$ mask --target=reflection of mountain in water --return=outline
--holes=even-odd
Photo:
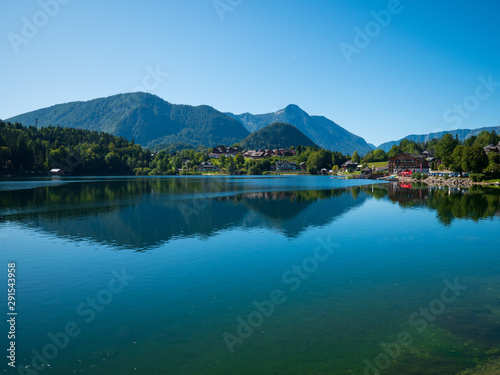
[[[396,183],[391,183],[384,185],[377,185],[369,188],[365,187],[361,189],[376,198],[388,197],[391,201],[396,203],[403,207],[413,208],[418,207],[425,207],[436,211],[438,220],[444,225],[449,225],[455,219],[470,219],[476,221],[482,219],[494,217],[500,213],[500,190],[492,188],[476,187],[468,189],[445,187],[430,187],[424,184],[408,184],[404,185]]]
[[[366,193],[359,196],[353,192],[358,190],[358,188],[350,188],[348,189],[343,189],[320,191],[307,191],[279,193],[263,193],[256,197],[246,197],[241,201],[251,209],[250,217],[247,217],[248,226],[252,227],[259,226],[276,228],[283,232],[286,236],[295,237],[306,228],[310,226],[322,226],[331,223],[335,218],[344,214],[353,208],[361,205],[367,198]]]
[[[337,217],[362,204],[368,196],[364,194],[359,195],[359,188],[336,189],[313,191],[295,191],[243,193],[237,185],[223,183],[211,184],[199,179],[196,183],[179,180],[148,181],[142,180],[128,183],[119,182],[79,183],[60,186],[5,192],[0,198],[0,221],[19,221],[58,235],[75,239],[89,239],[99,242],[122,247],[141,249],[151,248],[171,239],[197,236],[208,237],[219,231],[234,227],[257,228],[273,228],[289,236],[296,236],[308,227],[326,225]]]

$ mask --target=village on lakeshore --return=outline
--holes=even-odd
[[[451,179],[448,183],[460,184],[479,183],[484,180],[486,176],[483,172],[495,176],[499,172],[500,152],[500,140],[494,144],[489,144],[483,147],[474,144],[477,138],[470,139],[465,146],[458,141],[449,135],[440,140],[435,140],[435,144],[443,143],[442,148],[436,151],[440,157],[436,157],[435,151],[425,150],[419,153],[407,152],[404,147],[413,143],[407,141],[402,142],[403,146],[393,146],[390,152],[380,156],[382,150],[375,150],[361,158],[356,152],[352,155],[342,155],[338,158],[332,157],[336,162],[312,165],[311,160],[297,157],[309,148],[302,147],[285,149],[273,149],[243,150],[236,145],[235,147],[219,146],[206,153],[210,160],[201,162],[197,170],[204,173],[228,173],[236,175],[249,174],[248,169],[244,168],[247,164],[265,166],[264,170],[260,170],[258,174],[310,174],[342,176],[346,178],[387,180],[427,180],[433,182]],[[491,140],[496,141],[498,137],[494,134],[483,134],[483,138],[488,135]],[[189,163],[189,158],[183,158],[183,163]],[[177,171],[181,174],[186,171],[181,168]],[[500,183],[495,178],[492,183]],[[378,159],[373,156],[378,154]],[[234,160],[235,165],[231,165]]]

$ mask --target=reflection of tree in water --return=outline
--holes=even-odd
[[[52,215],[60,218],[66,216],[91,215],[112,210],[129,204],[131,199],[147,195],[156,196],[163,195],[162,199],[182,199],[182,196],[197,194],[211,194],[226,191],[237,191],[241,188],[224,179],[190,179],[186,178],[178,179],[149,179],[120,180],[107,180],[86,182],[83,180],[76,183],[68,183],[63,185],[22,190],[2,191],[0,195],[0,221],[4,220],[3,213],[17,213],[26,214],[30,212],[44,212],[44,215]]]
[[[384,185],[376,185],[373,187],[363,187],[363,190],[375,198],[380,199],[385,197],[398,204],[402,207],[426,207],[437,211],[437,217],[442,224],[447,225],[451,224],[454,219],[470,219],[475,221],[496,216],[500,211],[500,191],[494,188],[474,187],[467,189],[443,187],[430,187],[424,184],[412,184],[411,188],[403,187],[396,183],[391,183]]]
[[[471,219],[474,221],[495,216],[500,210],[500,195],[496,190],[480,188],[475,188],[466,193],[460,192],[454,192],[443,190],[434,190],[429,199],[428,203],[428,207],[432,208],[437,210],[439,219],[444,225],[450,225],[454,218],[460,218]]]

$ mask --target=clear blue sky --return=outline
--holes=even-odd
[[[473,1],[444,0],[436,2],[417,0],[366,1],[344,0],[175,0],[128,1],[106,0],[60,0],[57,10],[53,0],[0,1],[1,16],[0,69],[0,119],[59,103],[96,98],[136,90],[140,86],[172,103],[197,105],[208,104],[221,111],[261,113],[276,111],[291,103],[297,104],[310,114],[323,115],[375,145],[413,133],[500,125],[500,4],[497,0]],[[369,40],[355,40],[355,27],[370,33]],[[347,58],[341,47],[348,44],[358,49]],[[147,72],[158,68],[161,73],[156,80]],[[495,82],[477,89],[481,82],[478,77]],[[382,12],[383,17],[377,21],[372,12]],[[35,30],[26,25],[26,20],[34,24]],[[465,105],[460,111],[454,104]]]

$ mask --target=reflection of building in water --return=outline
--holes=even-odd
[[[389,198],[394,201],[404,204],[404,203],[424,201],[429,198],[429,189],[425,187],[416,188],[410,184],[400,183],[389,183],[388,186]]]

